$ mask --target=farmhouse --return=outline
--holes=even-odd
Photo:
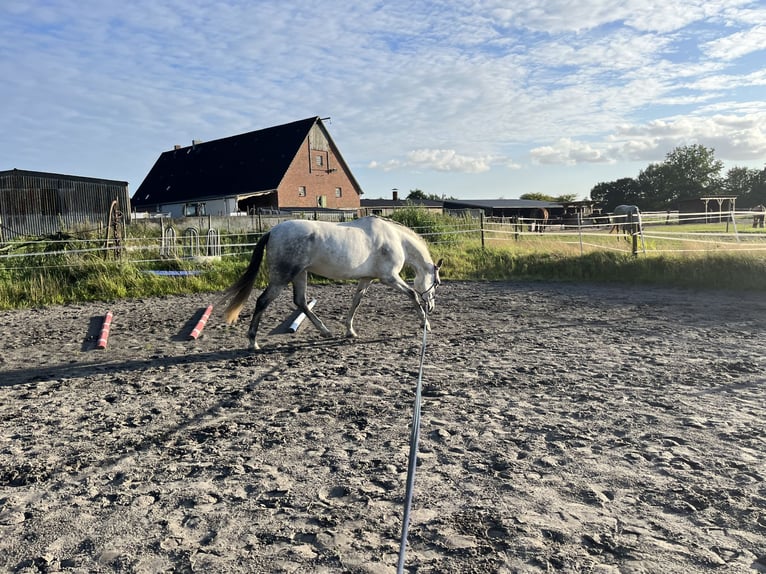
[[[195,141],[188,147],[175,146],[173,150],[162,153],[133,196],[132,204],[135,211],[169,213],[172,217],[245,214],[261,211],[332,209],[357,214],[362,191],[320,118],[312,117],[303,120],[203,143]]]
[[[110,214],[122,213],[128,219],[130,212],[130,201],[127,182],[13,169],[0,172],[0,241],[22,236],[37,237],[51,235],[80,226],[89,227],[109,224]]]

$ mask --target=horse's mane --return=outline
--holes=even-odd
[[[395,220],[385,217],[377,215],[373,215],[371,216],[381,220],[392,224],[396,226],[406,234],[411,237],[416,239],[421,244],[425,245],[425,241],[423,237],[409,227]]]
[[[377,215],[370,216],[394,225],[408,237],[414,240],[414,243],[417,244],[422,255],[428,260],[430,260],[430,256],[425,239],[412,229],[409,227],[399,222],[389,218]]]

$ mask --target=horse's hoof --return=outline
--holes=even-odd
[[[346,338],[357,338],[358,335],[357,334],[354,330],[348,330],[346,333]]]
[[[251,340],[248,347],[249,351],[250,351],[254,352],[260,350],[260,347],[254,339],[252,342]]]
[[[325,338],[333,338],[333,336],[334,336],[332,332],[328,330],[329,331],[325,331],[321,332],[321,336]]]

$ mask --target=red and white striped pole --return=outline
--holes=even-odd
[[[106,348],[110,331],[113,315],[111,311],[108,311],[105,316],[99,338],[97,344],[97,348],[104,349]]]
[[[206,324],[213,309],[213,305],[209,305],[206,309],[202,316],[197,323],[195,327],[190,334],[190,338],[196,340],[200,335]]]

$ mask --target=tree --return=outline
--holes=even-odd
[[[410,190],[410,191],[406,199],[409,200],[428,200],[441,201],[445,198],[436,194],[427,194],[419,189]],[[453,197],[449,199],[454,199]]]
[[[637,205],[643,210],[660,210],[669,209],[674,204],[678,197],[674,192],[674,187],[672,182],[671,171],[666,164],[662,163],[659,164],[655,163],[650,165],[639,173],[637,180],[641,200]]]
[[[521,194],[518,199],[541,201],[544,201],[554,203],[569,203],[576,200],[577,194],[564,194],[557,196],[553,196],[536,192]]]
[[[639,183],[634,178],[622,178],[611,182],[603,182],[598,184],[592,189],[590,194],[591,200],[599,203],[604,211],[612,213],[617,205],[636,205],[643,209]]]
[[[723,181],[723,188],[726,194],[737,196],[737,205],[744,208],[748,208],[760,204],[766,203],[766,167],[762,170],[753,169],[742,167],[734,167],[727,171],[726,177]]]
[[[670,188],[672,200],[674,200],[720,194],[722,189],[720,172],[723,168],[723,162],[714,158],[714,148],[708,148],[699,144],[688,146],[680,146],[668,153],[663,164],[667,183]]]
[[[766,205],[766,167],[758,173],[758,174],[753,183],[750,194],[748,196],[748,201],[747,206],[752,207],[758,205]]]
[[[526,193],[519,196],[519,199],[527,200],[542,201],[553,202],[554,200],[553,196],[541,193],[535,192],[530,193]]]
[[[674,208],[679,199],[693,198],[709,195],[720,195],[722,191],[722,180],[720,174],[723,167],[723,162],[714,158],[714,149],[695,144],[690,146],[679,146],[667,154],[664,162],[657,164],[651,164],[639,174],[638,181],[640,189],[641,203],[637,203],[643,210],[661,210]]]

